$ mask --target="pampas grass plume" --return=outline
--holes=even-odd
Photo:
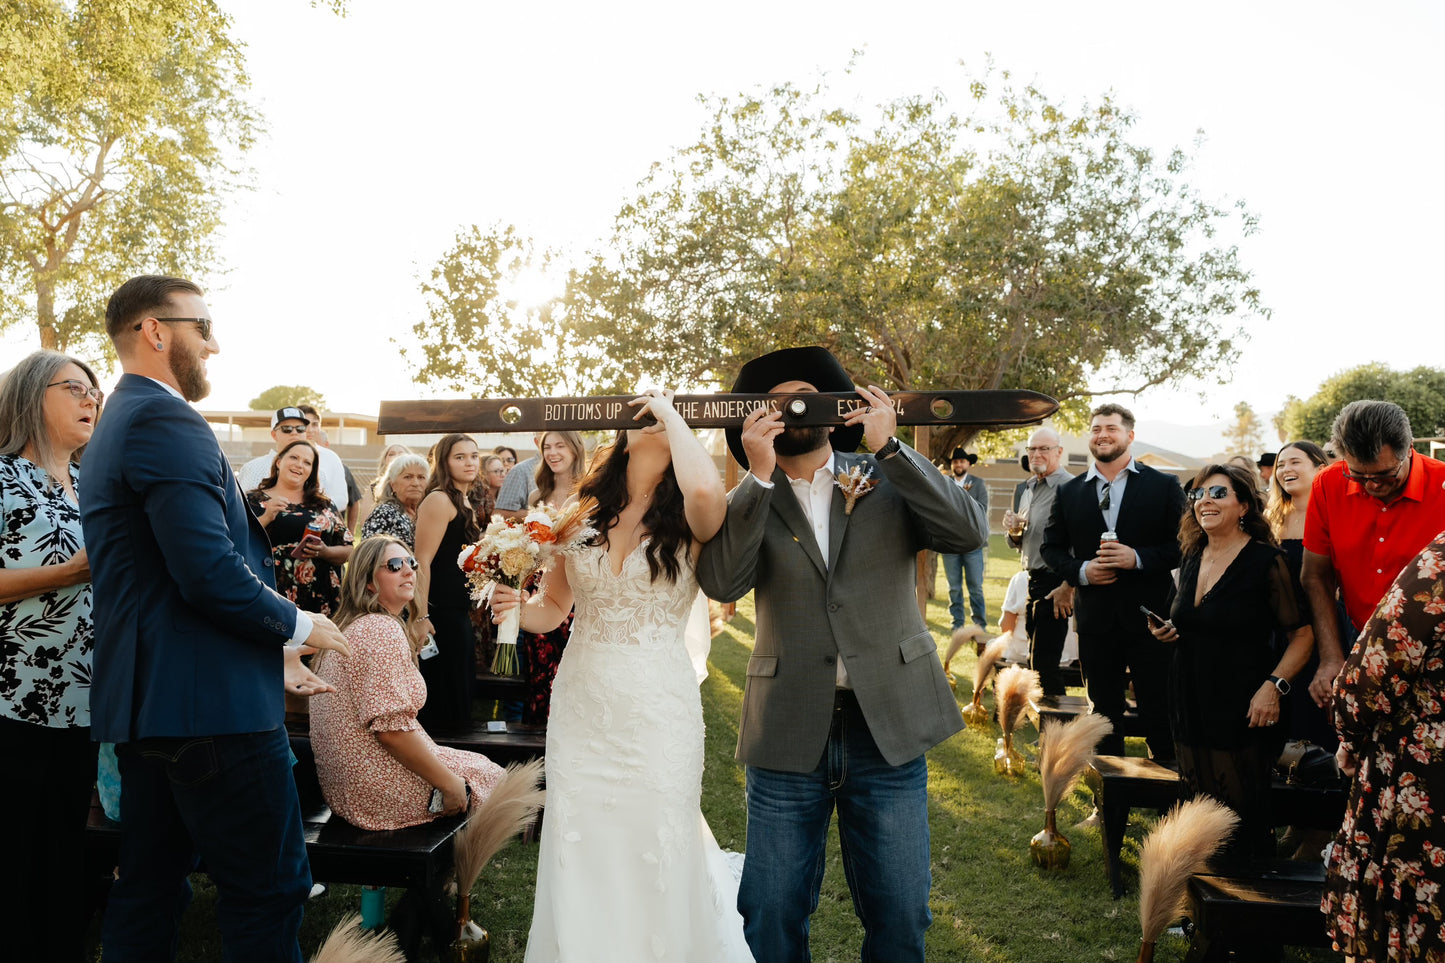
[[[1143,941],[1154,943],[1167,927],[1186,912],[1186,885],[1190,876],[1202,870],[1206,862],[1222,845],[1238,824],[1239,818],[1230,808],[1210,797],[1202,796],[1176,805],[1155,827],[1143,841],[1140,852],[1140,895],[1139,910]]]
[[[405,963],[405,957],[398,946],[394,935],[389,932],[367,933],[361,929],[361,917],[355,913],[341,920],[331,932],[313,957],[310,963]]]
[[[1041,732],[1039,765],[1046,810],[1055,810],[1064,796],[1070,791],[1089,762],[1099,741],[1113,730],[1113,725],[1105,715],[1089,714],[1075,717],[1067,722],[1045,721]]]
[[[1015,664],[1003,670],[998,676],[995,686],[995,695],[1001,727],[1006,734],[1011,733],[1018,727],[1025,708],[1042,696],[1038,672]]]
[[[539,788],[544,761],[536,759],[523,764],[510,764],[487,798],[472,809],[467,824],[457,832],[455,839],[455,866],[460,894],[469,893],[487,862],[514,836],[521,832],[532,820],[544,801],[545,793]]]
[[[981,700],[984,689],[992,676],[994,670],[1007,648],[1009,637],[1004,635],[990,641],[978,658],[976,673],[973,690],[973,700],[976,704]],[[959,630],[961,632],[968,628],[976,628],[976,626],[969,626]]]

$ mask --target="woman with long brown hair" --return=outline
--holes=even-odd
[[[527,961],[596,959],[597,934],[605,931],[607,959],[705,959],[722,963],[751,961],[736,908],[736,886],[699,810],[704,733],[697,677],[686,648],[683,632],[698,589],[694,569],[701,545],[718,532],[727,509],[718,467],[671,405],[671,392],[658,391],[632,402],[657,417],[655,427],[621,433],[612,449],[598,457],[579,494],[598,501],[592,524],[600,533],[591,547],[546,572],[540,591],[522,607],[522,628],[536,632],[556,626],[576,604],[576,624],[556,679],[547,737],[547,800]],[[497,618],[519,603],[520,592],[498,587],[493,600]]]
[[[430,726],[469,723],[475,680],[475,644],[469,612],[472,607],[470,590],[456,561],[464,545],[477,541],[480,534],[472,492],[480,469],[480,451],[474,439],[464,434],[447,434],[432,447],[429,458],[430,474],[425,494],[417,513],[415,536],[415,555],[419,564],[416,591],[419,623],[434,637],[437,653],[431,657],[423,651],[420,672],[428,684],[429,698],[420,720]]]
[[[305,610],[331,616],[339,601],[342,568],[351,554],[352,537],[338,508],[321,490],[318,451],[308,440],[297,440],[286,445],[277,453],[268,476],[246,496],[249,507],[266,529],[272,545],[277,590]]]
[[[1181,775],[1192,794],[1208,793],[1240,814],[1241,824],[1226,853],[1236,861],[1273,854],[1274,843],[1269,820],[1270,771],[1282,748],[1281,701],[1313,648],[1313,636],[1294,581],[1263,515],[1263,505],[1251,472],[1237,466],[1214,464],[1201,469],[1187,494],[1189,507],[1180,523],[1181,562],[1178,591],[1167,621],[1148,620],[1155,638],[1176,644],[1168,682],[1170,718]],[[1281,655],[1273,645],[1278,630],[1288,633],[1288,647]]]
[[[556,507],[562,506],[571,495],[587,472],[585,444],[580,433],[575,431],[548,431],[541,434],[540,445],[540,460],[535,473],[536,486],[528,500],[529,505],[543,503]]]

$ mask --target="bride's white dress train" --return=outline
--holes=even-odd
[[[624,560],[620,576],[612,573],[605,547],[594,547],[566,562],[577,614],[553,687],[546,748],[546,796],[533,918],[526,951],[526,963],[751,962],[736,907],[737,881],[699,809],[704,735],[697,674],[684,643],[684,632],[698,586],[685,554],[678,582],[651,581],[642,543]]]

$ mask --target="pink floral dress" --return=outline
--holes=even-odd
[[[426,685],[415,665],[400,620],[388,615],[372,614],[358,619],[345,631],[352,653],[348,658],[329,652],[319,657],[315,672],[338,690],[311,698],[310,729],[321,789],[330,809],[354,825],[367,830],[395,829],[420,824],[437,817],[427,809],[433,786],[407,769],[384,748],[375,734],[384,731],[418,731],[447,768],[463,777],[471,789],[473,807],[486,799],[504,771],[482,755],[435,745],[415,719],[426,700]]]
[[[1445,818],[1436,806],[1445,805],[1445,620],[1445,533],[1441,533],[1422,553],[1404,567],[1362,634],[1336,682],[1333,706],[1341,742],[1359,762],[1342,828],[1330,848],[1322,909],[1337,950],[1363,960],[1445,962],[1445,927],[1439,898],[1445,879]]]

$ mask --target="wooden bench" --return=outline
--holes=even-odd
[[[1061,671],[1066,687],[1080,687],[1084,686],[1080,662],[1076,660],[1062,667]],[[1030,667],[1028,662],[1017,662],[1003,658],[998,664],[999,671],[1014,665],[1019,665],[1025,668]]]
[[[1123,894],[1119,857],[1130,811],[1137,808],[1165,810],[1181,798],[1187,789],[1176,771],[1146,758],[1138,757],[1095,756],[1089,768],[1084,771],[1084,782],[1091,788],[1101,819],[1101,830],[1107,874],[1114,899]],[[1276,777],[1271,785],[1271,825],[1293,825],[1317,829],[1335,829],[1340,825],[1348,798],[1348,787],[1314,788],[1295,785]]]
[[[1230,958],[1230,950],[1255,948],[1263,944],[1321,947],[1331,946],[1320,907],[1325,870],[1321,864],[1282,860],[1265,862],[1227,874],[1211,872],[1195,875],[1188,881],[1189,917],[1194,926],[1187,959],[1188,963],[1222,963]]]
[[[1057,705],[1049,705],[1039,704],[1040,724],[1049,719],[1065,723],[1078,716],[1086,715],[1090,712],[1087,698],[1083,696],[1065,696],[1058,697]],[[1127,701],[1122,727],[1125,736],[1145,736],[1145,730],[1136,705]]]
[[[475,695],[478,699],[503,701],[503,702],[524,700],[529,692],[529,686],[525,679],[515,676],[497,675],[479,667],[476,673]]]
[[[426,731],[438,745],[479,753],[502,766],[515,762],[523,762],[544,756],[546,744],[546,726],[507,722],[505,731],[495,732],[488,730],[486,722],[466,726],[440,727]]]

